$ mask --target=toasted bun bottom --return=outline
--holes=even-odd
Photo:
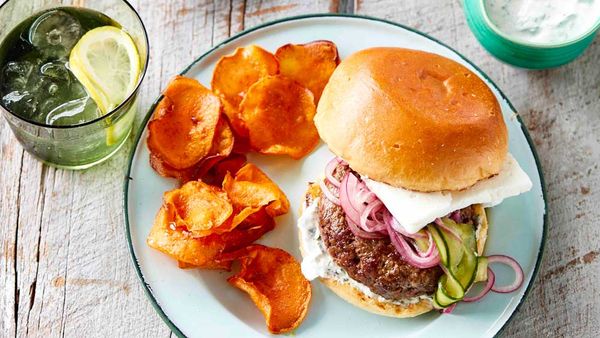
[[[428,312],[433,309],[432,301],[428,299],[422,299],[417,303],[404,305],[379,301],[365,294],[348,283],[343,283],[333,279],[327,278],[319,278],[321,282],[333,291],[337,295],[349,303],[366,311],[379,315],[398,318],[408,318],[417,316]]]
[[[374,298],[367,295],[347,282],[343,282],[330,278],[325,278],[321,277],[318,279],[338,296],[351,304],[366,311],[379,315],[398,318],[406,318],[415,317],[433,310],[433,305],[431,299],[423,299],[416,303],[408,304],[399,304],[388,302],[382,302]],[[482,255],[487,237],[488,225],[486,214],[484,208],[479,204],[474,206],[475,212],[479,217],[480,223],[476,232],[477,238],[477,250],[479,255]],[[309,184],[309,188],[305,194],[309,196],[314,200],[321,195],[321,191],[318,185],[314,184]],[[304,256],[302,236],[299,236],[300,246],[300,253]],[[306,207],[303,202],[301,214]]]

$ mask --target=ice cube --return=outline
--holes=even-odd
[[[41,66],[40,70],[41,74],[51,78],[58,81],[63,81],[67,83],[71,83],[71,75],[69,71],[66,67],[65,62],[59,61],[55,61],[53,62],[48,62]]]
[[[61,10],[52,10],[40,16],[32,25],[29,31],[29,39],[30,43],[46,56],[60,58],[68,56],[71,50],[82,35],[83,29],[80,23],[77,19],[66,12]]]
[[[42,115],[46,115],[53,111],[54,109],[60,105],[60,101],[56,98],[52,97],[43,101],[39,106],[39,114]]]
[[[95,107],[89,104],[90,99],[86,97],[70,101],[69,101],[59,105],[47,114],[45,122],[46,124],[55,125],[71,125],[83,123],[88,120],[89,110],[94,109],[92,113],[92,119],[98,116],[95,110]]]
[[[35,96],[27,91],[13,91],[2,97],[3,104],[7,107],[13,112],[18,115],[27,118],[34,118],[37,112],[37,108],[38,102]]]
[[[71,82],[70,88],[71,94],[75,97],[81,97],[88,96],[88,94],[83,85],[78,81],[75,80]]]
[[[33,70],[33,64],[28,61],[13,61],[8,63],[3,67],[2,74],[2,80],[1,82],[6,91],[20,91],[25,90],[29,78]]]

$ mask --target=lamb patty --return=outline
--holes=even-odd
[[[334,204],[321,194],[318,207],[319,225],[324,244],[335,262],[347,272],[351,278],[369,287],[371,291],[389,300],[401,300],[416,296],[433,294],[437,286],[438,280],[443,272],[438,266],[425,269],[416,268],[404,261],[393,245],[388,237],[381,239],[365,239],[355,236],[348,227],[342,207]],[[334,172],[336,178],[341,179],[349,169],[343,166],[338,166]],[[332,186],[327,182],[328,187],[333,191]]]

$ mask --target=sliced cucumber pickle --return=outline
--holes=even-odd
[[[488,261],[487,257],[477,257],[478,264],[477,265],[477,273],[476,271],[474,283],[478,282],[487,281],[488,277],[488,271],[487,273],[488,265]]]
[[[451,274],[449,275],[446,274],[441,277],[434,298],[435,302],[441,306],[442,308],[447,307],[463,299],[465,294],[464,290],[460,284]]]
[[[445,266],[449,265],[448,264],[448,253],[447,246],[437,227],[433,224],[429,224],[427,227],[431,234],[433,238],[434,242],[437,247],[439,254],[441,263]]]
[[[476,256],[476,241],[475,230],[473,226],[469,224],[463,224],[457,223],[450,219],[446,218],[441,220],[448,229],[430,224],[428,228],[432,235],[440,254],[440,259],[441,263],[445,268],[445,274],[440,278],[436,292],[434,296],[434,305],[443,308],[447,307],[463,299],[466,292],[470,287],[478,278],[482,278],[484,273],[487,280],[487,261]]]

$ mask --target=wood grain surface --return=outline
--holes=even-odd
[[[600,40],[596,40],[583,56],[567,66],[545,71],[528,71],[505,65],[492,57],[479,45],[467,27],[460,0],[379,0],[375,1],[311,0],[263,1],[241,0],[135,0],[131,2],[139,12],[147,27],[151,45],[150,67],[141,91],[141,104],[136,126],[148,107],[171,77],[213,45],[233,34],[267,21],[293,15],[320,12],[356,13],[384,18],[410,26],[425,32],[453,47],[481,67],[512,101],[530,131],[540,156],[548,190],[549,230],[544,260],[531,294],[504,332],[504,336],[527,337],[591,337],[600,335],[600,227],[597,223],[600,215],[600,167]],[[12,134],[6,122],[1,121],[0,130],[0,337],[168,337],[171,333],[155,312],[143,292],[131,263],[125,239],[122,208],[122,184],[131,143],[106,163],[82,172],[63,171],[42,165],[23,150]]]

